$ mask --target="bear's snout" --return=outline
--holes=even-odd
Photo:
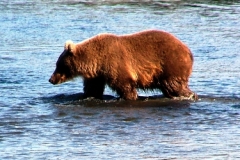
[[[49,80],[50,83],[55,84],[54,81],[54,77],[52,75],[51,78]]]
[[[50,77],[49,82],[54,85],[55,85],[59,83],[58,80],[57,75],[54,74]]]
[[[66,81],[66,79],[65,75],[62,75],[58,73],[54,73],[49,80],[49,82],[53,84],[53,85],[60,84]]]

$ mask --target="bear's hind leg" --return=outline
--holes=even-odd
[[[188,81],[180,79],[173,79],[169,80],[164,80],[159,84],[161,84],[160,88],[164,95],[165,96],[169,98],[178,99],[184,99],[197,100],[198,98],[197,94],[196,94],[189,89],[188,85]]]
[[[115,89],[120,97],[121,98],[125,99],[126,100],[135,100],[139,97],[138,96],[136,88],[126,84],[127,85],[123,85],[120,87],[118,87]]]
[[[139,97],[138,96],[136,88],[137,82],[136,83],[137,78],[135,74],[131,72],[130,73],[128,72],[130,71],[123,67],[124,68],[120,68],[118,71],[119,74],[117,78],[113,77],[114,78],[109,79],[108,83],[109,87],[110,87],[115,91],[116,91],[118,95],[122,98],[126,100],[135,100]]]
[[[98,77],[94,78],[84,79],[84,98],[91,97],[93,97],[97,99],[101,99],[103,98],[103,94],[105,87],[105,83],[106,85],[105,79],[102,77]]]

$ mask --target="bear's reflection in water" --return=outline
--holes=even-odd
[[[118,98],[111,95],[103,95],[103,100],[92,98],[93,97],[88,98],[84,98],[84,93],[78,93],[76,94],[68,94],[70,95],[65,94],[61,94],[45,98],[46,101],[51,101],[53,104],[58,105],[63,105],[72,106],[70,105],[77,107],[77,106],[90,107],[98,107],[102,108],[107,107],[122,107],[124,108],[129,107],[136,108],[141,107],[139,108],[154,107],[165,107],[169,108],[182,107],[189,107],[190,104],[195,102],[191,100],[181,100],[179,99],[175,100],[167,98],[166,99],[163,95],[143,96],[139,96],[137,101],[133,100],[131,101]]]
[[[188,115],[189,110],[191,110],[190,106],[193,101],[183,100],[174,100],[166,98],[163,96],[152,96],[148,97],[140,96],[138,100],[132,100],[132,101],[120,99],[116,97],[109,95],[103,95],[104,100],[94,99],[95,98],[82,99],[83,93],[77,93],[79,94],[65,95],[61,94],[46,98],[45,100],[52,103],[51,107],[53,107],[54,113],[52,118],[57,119],[64,119],[63,122],[79,123],[80,119],[82,121],[80,123],[90,123],[89,120],[90,118],[92,125],[96,125],[99,121],[108,123],[113,122],[133,124],[137,123],[145,119],[154,119],[153,123],[155,123],[155,120],[158,121],[163,117],[180,117]],[[104,130],[108,129],[109,126],[105,126]],[[111,125],[121,125],[123,124],[113,124]]]

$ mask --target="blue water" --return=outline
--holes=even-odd
[[[46,1],[23,0],[13,1],[1,0],[0,5],[0,142],[0,159],[156,159],[240,159],[240,69],[239,65],[240,61],[240,5],[239,1],[164,1],[100,1],[66,1],[62,0]],[[79,42],[96,34],[106,32],[118,34],[126,34],[153,28],[165,30],[172,33],[187,44],[193,52],[195,61],[192,75],[189,84],[191,89],[199,95],[200,101],[175,101],[164,98],[161,93],[157,91],[149,92],[139,91],[139,95],[143,98],[135,102],[108,100],[117,95],[108,88],[105,90],[105,101],[91,100],[81,100],[82,88],[82,82],[81,78],[56,86],[51,85],[48,80],[55,68],[55,62],[62,51],[65,41],[69,39]]]

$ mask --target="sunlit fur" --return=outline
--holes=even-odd
[[[193,57],[191,52],[187,46],[171,34],[163,31],[155,30],[148,30],[132,34],[119,36],[112,34],[100,34],[77,44],[75,44],[71,41],[67,41],[64,47],[64,51],[60,56],[56,65],[56,69],[49,81],[54,84],[58,84],[66,81],[78,76],[82,76],[84,80],[84,93],[85,97],[103,98],[102,97],[106,83],[108,85],[119,94],[121,98],[132,100],[137,100],[137,93],[136,88],[144,89],[158,89],[162,91],[165,96],[170,98],[179,97],[188,97],[193,96],[198,97],[188,88],[188,80],[192,71],[193,61]],[[61,78],[56,78],[59,73]]]

